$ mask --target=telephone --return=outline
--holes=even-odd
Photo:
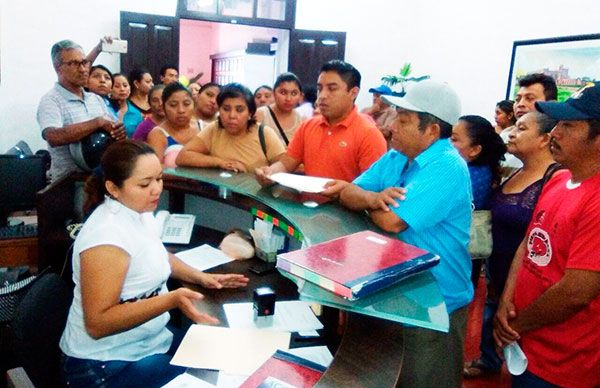
[[[157,223],[162,227],[161,234],[161,238],[164,243],[183,244],[189,244],[195,221],[196,216],[189,214],[171,214],[165,210],[161,210],[156,215]]]
[[[102,44],[102,51],[104,52],[113,53],[117,53],[126,54],[128,50],[128,40],[113,39],[111,43],[110,43],[103,41]]]

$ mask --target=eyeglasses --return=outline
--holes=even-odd
[[[88,67],[91,63],[91,61],[90,61],[86,59],[80,61],[74,60],[69,61],[65,62],[62,62],[62,64],[70,67],[77,67],[77,68],[81,66]]]

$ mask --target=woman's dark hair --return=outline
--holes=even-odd
[[[150,74],[150,73],[146,68],[140,67],[135,67],[129,74],[129,78],[128,78],[132,92],[136,89],[134,82],[135,81],[141,82],[143,78],[144,74],[146,74],[146,73]]]
[[[317,98],[317,89],[315,85],[308,85],[304,87],[304,92],[303,90],[304,96],[304,101],[309,102],[314,106],[316,102]]]
[[[273,89],[277,89],[282,83],[287,82],[292,82],[296,83],[297,86],[301,93],[303,90],[302,85],[299,78],[293,73],[289,72],[285,72],[285,73],[280,74],[277,78],[274,84]]]
[[[558,121],[545,114],[534,110],[525,114],[532,116],[536,122],[538,127],[538,131],[540,135],[549,134],[556,125]]]
[[[187,93],[190,98],[192,98],[192,95],[190,91],[184,86],[180,83],[179,82],[175,82],[168,84],[164,89],[162,95],[162,101],[165,105],[167,100],[176,92],[183,91]]]
[[[514,111],[513,109],[514,105],[514,101],[510,100],[502,100],[497,103],[496,106],[498,108],[503,112],[510,117],[510,122],[513,126],[516,122],[516,116],[514,115]]]
[[[500,161],[504,159],[504,155],[506,152],[506,146],[501,138],[495,131],[491,123],[483,117],[475,115],[467,115],[459,118],[459,121],[463,121],[466,125],[468,136],[472,145],[481,145],[481,151],[475,159],[468,163],[478,165],[485,165],[489,166],[492,172],[492,181],[494,185],[500,183],[501,174],[500,171]]]
[[[150,154],[155,154],[154,150],[146,143],[130,140],[122,140],[114,143],[107,147],[101,159],[100,166],[95,169],[92,174],[87,180],[85,184],[84,190],[86,194],[86,199],[83,207],[84,213],[89,215],[94,209],[104,201],[104,196],[108,194],[105,185],[105,181],[110,181],[120,188],[127,179],[131,176],[138,158],[143,155]]]
[[[258,87],[257,87],[254,92],[253,96],[257,96],[255,95],[262,89],[266,89],[272,92],[273,92],[273,88],[268,85],[262,85]]]
[[[206,90],[210,88],[215,87],[219,89],[219,90],[221,89],[221,85],[217,83],[211,82],[207,83],[206,83],[203,85],[201,87],[198,94],[201,94]]]
[[[217,97],[217,103],[220,108],[226,99],[231,98],[241,98],[245,101],[250,114],[250,118],[248,121],[248,130],[257,122],[254,116],[256,112],[256,104],[252,92],[245,86],[241,84],[237,83],[230,83],[222,87],[218,96]],[[218,119],[218,124],[220,128],[224,128],[223,127],[220,117]]]
[[[100,65],[95,65],[90,68],[90,70],[89,74],[91,75],[93,71],[99,69],[106,72],[110,77],[112,82],[114,79],[112,72],[109,69],[103,65],[99,64]]]

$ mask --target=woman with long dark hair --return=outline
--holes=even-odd
[[[495,350],[495,344],[492,336],[493,320],[516,250],[523,239],[540,193],[544,185],[560,167],[553,159],[550,150],[550,131],[554,128],[556,121],[541,113],[534,111],[522,116],[510,133],[507,148],[508,152],[523,162],[523,167],[518,169],[497,187],[493,192],[490,199],[490,206],[492,217],[492,236],[493,244],[492,253],[485,263],[488,281],[486,302],[484,310],[480,348],[481,352],[480,357],[465,364],[463,373],[464,377],[475,377],[500,371],[502,363]]]
[[[147,142],[154,150],[165,167],[175,167],[175,161],[178,154],[186,143],[193,139],[198,132],[196,124],[192,119],[194,108],[194,103],[190,91],[180,83],[176,82],[170,84],[165,87],[162,93],[162,103],[165,120],[150,131],[147,138]]]

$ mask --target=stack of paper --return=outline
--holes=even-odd
[[[293,332],[301,332],[322,329],[323,325],[316,317],[310,308],[308,303],[301,301],[281,301],[276,303],[272,324],[268,326],[257,326],[253,318],[253,303],[235,303],[223,305],[229,326],[232,328],[249,328]]]
[[[194,268],[202,271],[233,261],[233,259],[222,252],[222,251],[207,244],[205,244],[195,248],[179,252],[175,254],[180,260]]]
[[[220,370],[233,374],[239,374],[250,375],[259,367],[278,349],[289,349],[290,333],[285,332],[254,329],[238,329],[200,325],[192,325],[187,332],[171,362],[171,364],[187,367]]]
[[[302,192],[315,193],[319,193],[325,190],[325,184],[333,180],[333,179],[299,175],[287,173],[276,173],[269,176],[270,179],[284,186],[292,188]]]

